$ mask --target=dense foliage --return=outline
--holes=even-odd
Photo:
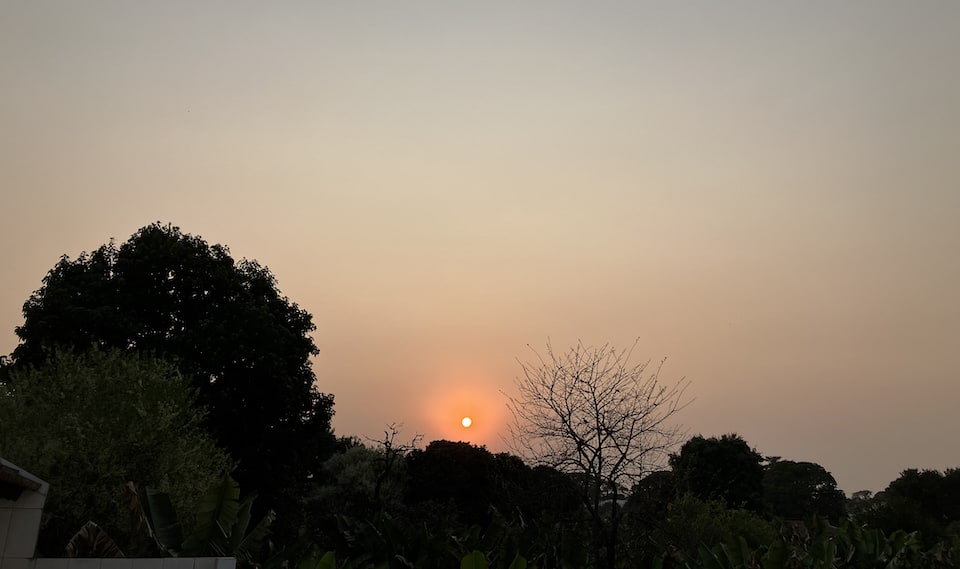
[[[825,517],[833,523],[839,523],[844,515],[845,495],[837,488],[836,479],[820,465],[809,462],[798,462],[786,460],[774,460],[763,469],[763,496],[767,507],[771,514],[788,519],[805,519],[815,516]]]
[[[315,328],[310,315],[280,294],[271,271],[253,261],[235,262],[226,247],[209,244],[172,226],[157,223],[142,228],[119,247],[112,242],[72,260],[64,256],[46,276],[41,287],[23,304],[24,323],[16,331],[21,341],[12,354],[15,368],[46,363],[53,348],[62,346],[82,350],[95,346],[155,355],[173,362],[198,390],[200,403],[209,410],[206,425],[219,443],[238,461],[237,478],[244,487],[257,490],[283,512],[294,513],[297,493],[332,451],[333,439],[330,423],[334,399],[316,390],[310,357],[318,352],[310,334]]]
[[[703,500],[719,500],[729,507],[741,507],[758,512],[762,510],[763,457],[753,449],[739,435],[727,434],[719,438],[695,436],[683,444],[679,453],[670,457],[670,464],[679,488]]]
[[[320,548],[311,551],[313,561],[335,559],[338,567],[455,567],[460,566],[572,568],[592,568],[605,565],[606,556],[598,557],[591,545],[594,526],[578,495],[583,489],[577,476],[541,466],[531,470],[508,455],[497,455],[463,442],[435,441],[425,448],[406,454],[405,468],[395,472],[394,488],[403,483],[407,489],[404,500],[392,500],[384,509],[364,519],[352,516],[351,508],[337,509],[335,500],[327,502],[326,515],[335,520],[332,531],[313,535]],[[788,517],[767,507],[757,513],[719,498],[701,499],[676,483],[681,473],[669,470],[652,473],[635,486],[625,507],[625,525],[616,542],[618,567],[659,567],[695,569],[771,568],[776,569],[899,567],[905,568],[960,567],[959,540],[955,532],[932,539],[900,529],[883,531],[844,516],[832,525],[825,517],[813,515],[800,519]],[[805,511],[831,487],[829,473],[816,464],[776,460],[762,467],[764,472],[776,463],[788,463],[773,469],[775,476],[770,485],[793,489],[797,511]],[[374,463],[384,450],[364,447],[364,460]],[[948,477],[938,474],[921,477],[931,481]],[[359,453],[354,446],[344,456]],[[743,441],[733,434],[726,439]],[[486,506],[486,516],[477,515]]]
[[[233,467],[233,463],[202,428],[202,414],[195,405],[195,392],[174,366],[163,361],[133,353],[94,350],[81,354],[62,351],[53,352],[41,367],[13,371],[0,387],[0,456],[26,468],[51,484],[45,511],[46,519],[38,550],[47,555],[61,555],[70,536],[90,519],[117,538],[122,547],[129,547],[130,537],[127,507],[122,493],[128,480],[165,490],[189,521],[196,496]]]
[[[944,538],[960,534],[960,469],[949,469],[944,472],[929,470],[907,469],[883,491],[873,496],[855,496],[851,510],[856,520],[863,524],[890,532],[900,529],[920,532],[924,537],[925,543],[930,544]]]

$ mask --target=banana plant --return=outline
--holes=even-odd
[[[92,557],[99,558],[123,558],[124,554],[109,535],[93,521],[88,521],[70,540],[66,546],[65,551],[66,558],[75,558]]]
[[[230,556],[236,558],[242,565],[254,565],[275,516],[272,510],[250,530],[252,506],[256,496],[251,494],[241,501],[239,485],[231,476],[225,476],[220,483],[210,488],[199,505],[195,526],[189,535],[184,535],[182,526],[168,495],[149,487],[137,493],[136,505],[150,535],[162,551],[176,557]]]

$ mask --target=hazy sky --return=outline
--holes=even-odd
[[[268,265],[284,294],[315,316],[319,387],[335,395],[337,434],[377,436],[388,422],[404,422],[404,437],[467,439],[499,451],[508,392],[530,345],[629,344],[637,337],[639,359],[669,357],[664,378],[688,377],[695,400],[679,417],[691,435],[737,432],[764,454],[820,462],[846,491],[881,489],[905,467],[960,467],[956,438],[960,424],[960,112],[960,2],[830,2],[141,2],[0,0],[0,354],[14,350],[22,303],[63,253],[73,257],[158,219]],[[457,427],[464,413],[476,420],[470,432]]]

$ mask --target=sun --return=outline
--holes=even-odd
[[[472,424],[473,422],[471,418],[467,416],[466,416],[461,419],[461,425],[465,428],[469,428]]]

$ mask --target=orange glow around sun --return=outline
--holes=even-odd
[[[426,441],[439,440],[462,441],[477,445],[488,446],[491,450],[498,451],[501,438],[500,428],[504,420],[503,414],[506,408],[501,394],[497,389],[497,374],[485,370],[480,366],[458,365],[439,365],[429,375],[437,378],[435,383],[442,386],[423,398],[422,405],[425,427],[424,432]]]

